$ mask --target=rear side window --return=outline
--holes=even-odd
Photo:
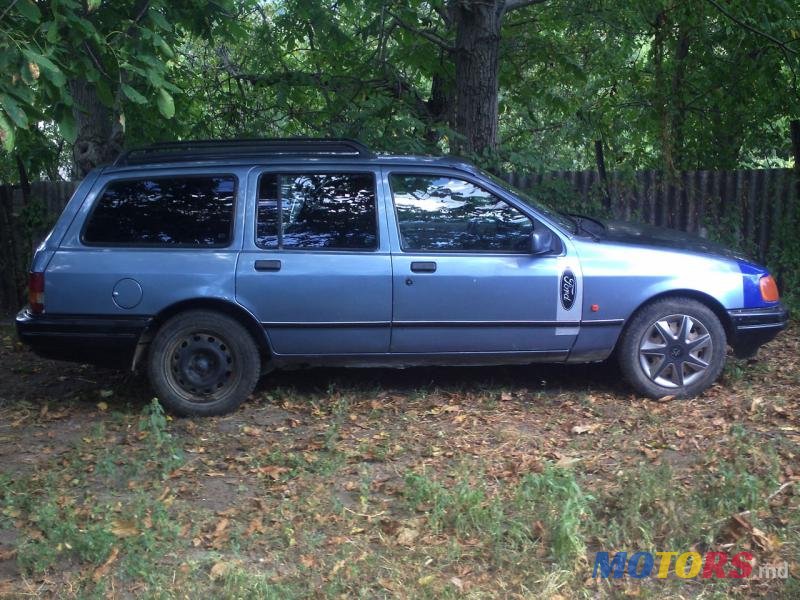
[[[231,243],[236,187],[236,177],[220,176],[154,178],[116,181],[109,184],[97,202],[83,233],[83,242],[95,245],[210,247],[225,247]]]
[[[352,173],[342,174],[325,173],[321,174],[265,174],[260,177],[259,187],[256,244],[264,249],[320,249],[343,250],[372,250],[378,247],[375,183],[373,174]]]

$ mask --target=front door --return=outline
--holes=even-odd
[[[281,355],[336,355],[386,353],[389,348],[392,291],[391,262],[387,239],[382,239],[378,222],[381,212],[376,194],[376,171],[317,170],[262,172],[253,186],[257,205],[249,219],[251,235],[247,236],[237,267],[237,300],[255,314],[267,331],[273,351]]]
[[[391,347],[392,353],[517,353],[551,360],[566,356],[577,334],[580,318],[580,298],[572,297],[568,312],[560,302],[559,282],[563,273],[579,273],[578,265],[571,267],[560,251],[536,256],[531,253],[531,235],[535,227],[545,227],[514,206],[481,187],[480,182],[444,172],[435,174],[401,172],[391,172],[388,179],[394,210],[393,266],[394,270],[394,308]]]

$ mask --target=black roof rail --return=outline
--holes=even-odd
[[[235,158],[269,156],[348,157],[370,158],[375,156],[364,144],[355,140],[340,138],[267,138],[245,139],[199,140],[155,143],[145,147],[131,149],[120,155],[113,166],[121,166],[167,162],[184,162],[198,160],[214,160]]]

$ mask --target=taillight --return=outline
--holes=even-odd
[[[759,282],[760,291],[762,299],[766,302],[777,302],[780,298],[778,288],[776,282],[771,275],[762,276]]]
[[[44,293],[45,289],[45,280],[43,272],[31,272],[29,275],[28,296],[29,304],[29,309],[32,314],[42,314],[44,310],[45,297]]]

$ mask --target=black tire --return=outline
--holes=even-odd
[[[725,331],[718,317],[709,307],[691,298],[673,297],[654,301],[640,308],[627,324],[620,340],[618,358],[623,375],[637,392],[655,399],[671,396],[682,398],[693,397],[703,392],[715,382],[724,367],[727,349],[727,343]]]
[[[195,310],[178,314],[161,326],[151,344],[148,359],[148,375],[158,399],[167,410],[179,416],[209,416],[226,414],[236,409],[252,392],[260,376],[260,357],[257,346],[249,332],[236,320],[222,314],[209,311]]]

